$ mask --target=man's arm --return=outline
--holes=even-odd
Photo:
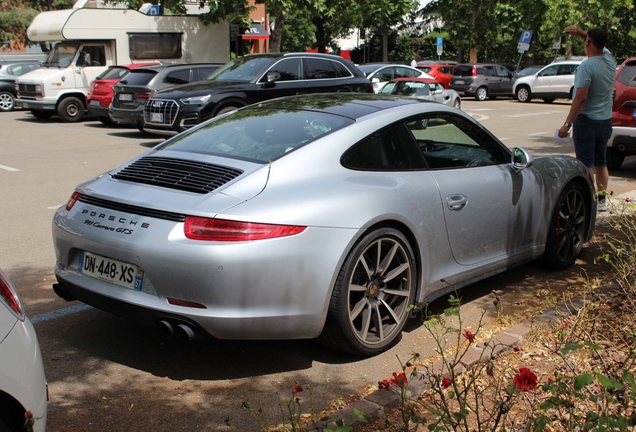
[[[581,87],[576,89],[576,94],[572,103],[570,110],[563,126],[559,130],[558,135],[562,138],[566,137],[571,126],[567,126],[567,124],[572,124],[579,114],[588,96],[589,86],[587,87]]]
[[[572,26],[568,26],[565,28],[565,32],[571,35],[581,37],[579,38],[586,39],[587,37],[587,32],[581,29],[574,25]]]

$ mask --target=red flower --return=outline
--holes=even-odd
[[[568,318],[568,319],[563,322],[564,327],[570,328],[572,327],[572,323],[571,319]]]
[[[465,330],[463,334],[464,337],[471,343],[473,343],[475,340],[475,334],[474,334],[468,330]]]
[[[513,379],[514,384],[516,388],[523,392],[527,392],[533,390],[537,385],[537,378],[535,374],[531,370],[527,368],[520,368],[518,373]]]
[[[441,384],[444,389],[448,387],[452,382],[449,377],[445,377],[442,381],[442,383]]]
[[[298,382],[296,382],[292,390],[292,393],[295,394],[303,391],[303,390],[300,383]]]
[[[408,383],[408,379],[404,373],[400,373],[400,374],[393,373],[394,378],[390,380],[390,384],[403,388],[405,388]]]
[[[625,200],[625,202],[629,203],[630,201],[631,203],[631,199],[628,197],[626,197]]]
[[[388,380],[384,380],[378,383],[379,388],[385,389],[389,389],[390,385],[390,382]]]
[[[518,346],[516,346],[513,348],[515,352],[517,352],[521,351],[521,348]]]

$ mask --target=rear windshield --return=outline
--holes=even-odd
[[[619,82],[624,85],[631,87],[636,87],[636,61],[631,61],[624,65],[616,79]]]
[[[453,74],[455,76],[472,76],[473,65],[456,65]]]
[[[354,122],[352,119],[318,112],[286,109],[273,109],[250,108],[219,117],[161,147],[160,150],[175,150],[235,158],[260,163],[266,163],[280,158],[298,148]]]
[[[120,79],[129,72],[129,69],[121,67],[110,67],[95,79],[105,80],[116,79]]]
[[[122,84],[133,85],[147,85],[150,81],[157,73],[157,71],[151,70],[137,70],[133,71],[127,76]]]

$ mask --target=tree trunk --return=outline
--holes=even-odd
[[[270,35],[270,52],[276,53],[281,51],[282,37],[283,33],[283,29],[285,18],[284,14],[281,9],[275,16],[274,25]]]
[[[325,21],[323,17],[314,17],[311,22],[315,25],[316,31],[315,30],[316,44],[316,48],[319,53],[325,53],[327,45],[331,40],[326,40],[325,27]]]
[[[469,62],[472,63],[477,63],[477,48],[476,46],[472,46],[470,49],[470,57]]]
[[[385,26],[382,31],[382,52],[383,50],[382,57],[382,61],[384,62],[388,62],[388,27]]]

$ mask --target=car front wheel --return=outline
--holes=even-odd
[[[7,91],[2,91],[4,92],[0,92],[0,111],[11,111],[13,110],[15,105],[14,98],[13,94]]]
[[[370,232],[357,243],[349,254],[342,267],[333,291],[325,326],[320,338],[326,344],[344,351],[367,356],[379,354],[398,342],[403,328],[409,317],[409,307],[414,299],[417,273],[413,251],[408,241],[401,232],[389,227],[383,227]]]
[[[516,97],[519,102],[530,102],[531,100],[531,94],[529,88],[525,86],[521,86],[517,89],[516,93]]]
[[[486,87],[482,87],[478,88],[476,93],[475,95],[475,99],[479,101],[484,101],[488,96],[488,91]]]
[[[545,252],[539,263],[545,267],[557,270],[565,269],[573,265],[583,246],[589,224],[590,210],[582,185],[576,183],[570,183],[564,190],[558,200],[550,224]]]
[[[85,107],[83,102],[79,99],[75,97],[67,97],[60,102],[58,106],[57,111],[59,116],[63,122],[78,122],[82,120],[84,115]]]

